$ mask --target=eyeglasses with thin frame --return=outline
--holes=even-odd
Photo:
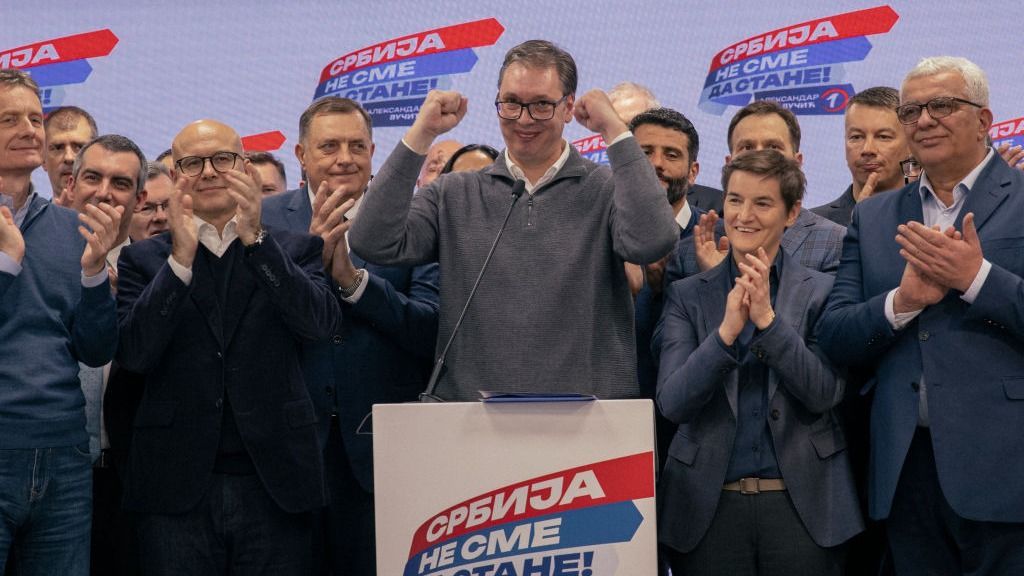
[[[523,103],[512,101],[495,101],[496,110],[500,118],[511,120],[516,120],[520,118],[524,109],[526,109],[530,117],[535,120],[540,121],[548,120],[554,117],[555,109],[563,102],[567,100],[568,93],[556,101],[550,101],[542,100],[530,103]]]
[[[903,124],[908,125],[915,124],[919,119],[923,109],[927,108],[930,117],[934,119],[944,118],[952,114],[958,107],[958,103],[967,104],[981,109],[983,106],[974,102],[964,99],[956,97],[936,97],[923,104],[906,104],[899,106],[896,110],[899,121]]]
[[[923,170],[919,162],[914,157],[910,157],[900,162],[901,169],[904,176],[904,180],[905,184],[909,184],[912,179],[916,179],[920,177]]]
[[[160,210],[167,212],[169,205],[169,199],[159,203],[147,203],[141,206],[137,211],[140,214],[144,216],[149,217],[155,214]]]
[[[226,151],[222,151],[209,156],[190,156],[182,158],[176,162],[176,165],[183,175],[188,176],[197,176],[203,172],[207,159],[215,171],[219,173],[223,173],[234,168],[237,161],[241,156],[237,153]]]

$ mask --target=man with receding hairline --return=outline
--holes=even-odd
[[[48,174],[51,184],[52,198],[55,203],[65,206],[70,206],[70,200],[64,197],[64,192],[69,183],[73,163],[78,153],[88,142],[97,137],[98,133],[96,122],[88,112],[76,106],[66,106],[55,109],[48,114],[44,122],[46,137],[46,151],[43,167]]]
[[[316,416],[300,369],[300,345],[333,334],[341,312],[322,273],[321,239],[262,228],[260,179],[244,156],[239,135],[230,127],[217,121],[201,120],[185,126],[173,142],[175,192],[170,199],[169,234],[128,246],[122,252],[118,295],[121,335],[118,360],[125,369],[145,374],[145,391],[137,413],[130,452],[124,502],[127,509],[138,512],[140,554],[146,574],[307,574],[311,541],[311,511],[326,504],[321,453],[315,430]]]

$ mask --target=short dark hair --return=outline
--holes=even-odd
[[[499,90],[506,70],[511,64],[518,63],[530,68],[540,68],[555,67],[561,84],[564,95],[576,93],[578,77],[576,63],[570,54],[553,43],[545,40],[529,40],[510,49],[506,54],[499,72],[498,85]]]
[[[794,153],[799,151],[801,136],[799,124],[793,112],[772,100],[757,100],[740,109],[733,117],[729,125],[727,135],[727,149],[732,152],[732,138],[735,128],[744,118],[755,115],[762,115],[777,114],[783,119],[788,129]]]
[[[855,104],[872,107],[890,109],[894,111],[899,107],[900,103],[899,91],[895,88],[884,86],[878,86],[865,89],[855,94],[848,103],[847,110]]]
[[[270,152],[262,151],[252,151],[245,154],[246,158],[253,164],[261,165],[265,165],[269,164],[275,166],[284,181],[287,182],[287,178],[284,163]]]
[[[140,148],[131,140],[124,136],[116,134],[107,134],[95,138],[85,145],[78,153],[74,161],[72,169],[72,177],[77,181],[85,153],[90,147],[97,145],[109,152],[116,153],[134,153],[138,158],[140,167],[137,176],[137,187],[136,194],[141,193],[147,180],[147,172],[148,166],[146,158]]]
[[[492,160],[496,160],[500,153],[494,148],[485,144],[468,144],[455,151],[450,157],[440,172],[440,174],[444,174],[451,173],[458,158],[467,153],[475,151],[483,153],[489,156]]]
[[[173,148],[169,148],[159,154],[156,158],[156,162],[161,162],[164,158],[169,157],[173,157]]]
[[[806,180],[798,162],[787,157],[777,150],[766,149],[746,153],[734,156],[730,162],[723,167],[721,185],[727,196],[729,180],[733,174],[738,171],[746,172],[767,178],[772,178],[778,181],[781,195],[786,207],[787,211],[792,209],[798,201],[802,201],[806,186]]]
[[[687,148],[689,159],[691,163],[697,160],[699,149],[699,136],[693,124],[681,112],[665,107],[646,110],[636,115],[630,122],[628,127],[630,131],[634,131],[637,127],[647,124],[651,124],[678,131],[687,136],[688,143]]]
[[[146,181],[150,181],[161,175],[167,176],[168,178],[172,178],[170,171],[164,164],[158,161],[147,162],[146,175]]]
[[[373,137],[372,118],[360,104],[352,99],[334,96],[327,96],[314,101],[300,116],[299,127],[299,141],[304,142],[309,130],[312,121],[315,116],[325,114],[342,114],[357,113],[364,119],[371,142]]]
[[[48,133],[52,125],[56,124],[55,128],[60,131],[68,131],[74,129],[77,125],[79,120],[85,120],[89,126],[91,131],[90,139],[96,138],[98,131],[97,125],[93,117],[85,110],[76,106],[64,106],[52,110],[46,117],[44,121],[44,130]]]
[[[0,88],[4,88],[8,89],[21,86],[30,90],[39,98],[40,96],[39,86],[30,74],[18,69],[8,68],[4,69],[0,69]]]

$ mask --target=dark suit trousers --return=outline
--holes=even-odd
[[[319,564],[321,575],[346,576],[376,576],[374,504],[373,494],[365,491],[353,474],[341,435],[337,419],[332,416],[329,436],[324,456],[326,483],[330,499],[330,505],[317,513],[318,517],[315,521],[314,548],[314,563]]]
[[[305,576],[309,574],[309,552],[311,544],[312,516],[310,512],[293,514],[286,513],[271,499],[257,475],[231,475],[214,473],[209,487],[198,505],[182,515],[138,514],[138,525],[141,559],[145,576],[218,576],[232,574],[258,574],[266,576]]]
[[[798,516],[785,491],[748,495],[737,492],[723,491],[713,520],[707,532],[694,550],[686,554],[664,547],[673,576],[836,576],[842,575],[843,547],[823,548],[814,543]]]
[[[887,524],[887,532],[897,575],[944,576],[948,575],[1005,576],[1024,574],[1024,524],[973,521],[958,516],[945,499],[938,481],[930,433],[927,428],[918,428],[906,457]]]

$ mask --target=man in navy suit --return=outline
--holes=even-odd
[[[323,274],[321,239],[282,231],[269,232],[262,227],[260,179],[244,157],[239,134],[219,121],[203,120],[187,125],[173,141],[175,192],[170,202],[170,233],[127,246],[121,253],[119,290],[120,342],[117,359],[125,369],[145,374],[145,390],[135,418],[124,497],[125,508],[137,512],[143,571],[147,574],[307,574],[312,533],[312,511],[326,504],[322,456],[317,436],[315,411],[302,375],[299,352],[303,343],[336,335],[341,310]]]
[[[869,506],[872,517],[887,519],[887,531],[897,574],[1024,574],[1024,424],[1024,239],[1020,220],[1024,210],[1024,175],[1008,166],[985,142],[992,121],[986,76],[978,66],[962,58],[924,58],[904,79],[897,114],[923,172],[919,181],[900,190],[870,197],[855,208],[835,286],[822,321],[821,344],[835,362],[874,370],[872,407]]]
[[[414,267],[387,267],[372,265],[348,250],[345,236],[370,178],[373,150],[371,119],[356,101],[330,96],[312,103],[300,117],[300,140],[294,151],[306,174],[307,186],[265,200],[262,220],[268,227],[302,231],[312,230],[326,239],[327,267],[341,296],[344,320],[330,340],[306,345],[304,352],[304,369],[320,422],[318,429],[324,453],[330,504],[317,528],[317,560],[325,571],[338,575],[375,575],[372,436],[356,433],[373,404],[416,400],[428,380],[437,332],[438,279],[436,263]]]
[[[669,286],[662,323],[663,343],[657,393],[658,407],[677,427],[659,485],[658,528],[674,573],[689,576],[727,574],[792,575],[841,575],[842,544],[864,527],[836,407],[843,398],[844,384],[815,344],[815,326],[833,282],[829,275],[808,269],[779,247],[783,231],[797,220],[805,181],[797,163],[774,150],[763,150],[737,156],[723,171],[723,188],[726,192],[723,219],[731,245],[729,257],[712,269]]]
[[[801,131],[795,115],[775,102],[762,100],[753,102],[737,112],[730,122],[727,135],[730,153],[725,159],[726,164],[739,155],[755,150],[774,149],[802,165],[803,154],[800,150]],[[796,222],[786,230],[781,242],[782,247],[805,267],[833,274],[838,266],[845,228],[801,207]],[[701,215],[698,225],[694,230],[692,241],[681,242],[677,249],[677,258],[666,271],[669,282],[710,269],[726,258],[728,240],[716,212]]]

